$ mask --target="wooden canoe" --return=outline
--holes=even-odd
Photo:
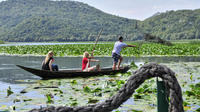
[[[102,68],[101,71],[94,71],[88,72],[84,72],[80,70],[64,70],[54,71],[44,70],[32,68],[26,67],[19,65],[15,65],[17,66],[24,70],[29,72],[42,78],[45,79],[61,78],[65,78],[80,77],[88,77],[92,76],[105,75],[113,75],[117,73],[126,73],[130,68],[130,66],[126,66],[122,68],[121,68],[118,70],[112,70],[112,68]]]

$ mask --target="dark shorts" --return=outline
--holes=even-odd
[[[53,71],[58,71],[58,65],[54,64],[52,64],[52,67]]]
[[[119,60],[121,56],[115,53],[112,53],[112,57],[114,60],[115,65],[117,62],[118,64],[118,60]]]

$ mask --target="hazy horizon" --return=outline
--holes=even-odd
[[[75,1],[79,1],[85,3],[103,11],[107,13],[108,13],[119,16],[124,17],[131,19],[143,20],[150,17],[156,13],[159,12],[164,12],[172,10],[176,11],[177,10],[185,10],[183,9],[190,10],[199,9],[200,7],[200,0],[167,0],[169,1],[161,0],[116,0],[118,1],[114,0],[73,0]]]

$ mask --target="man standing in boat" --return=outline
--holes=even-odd
[[[112,69],[115,70],[116,69],[116,65],[117,65],[117,69],[120,69],[120,65],[123,59],[123,58],[120,54],[120,53],[122,49],[122,48],[131,47],[137,47],[134,45],[128,45],[125,43],[123,43],[123,38],[121,35],[119,38],[119,41],[115,42],[114,47],[112,53],[112,57],[114,60]]]

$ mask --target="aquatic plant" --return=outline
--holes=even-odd
[[[191,97],[192,96],[198,99],[200,99],[200,83],[195,83],[197,84],[191,84],[190,87],[191,90],[188,90],[184,93],[188,96]]]
[[[47,103],[53,103],[54,101],[52,99],[53,97],[51,93],[48,93],[47,95],[46,93]]]
[[[0,44],[4,44],[5,42],[1,40],[0,39]]]
[[[11,89],[10,85],[7,90],[7,97],[14,93]]]
[[[74,44],[66,45],[68,44],[64,45],[40,45],[34,46],[36,45],[22,46],[1,46],[0,49],[0,53],[4,53],[12,55],[14,54],[25,55],[46,55],[50,50],[53,51],[55,56],[81,56],[85,51],[92,52],[93,46],[93,44]],[[137,47],[131,48],[127,48],[122,51],[122,55],[126,56],[130,56],[157,55],[166,55],[170,56],[177,55],[181,56],[196,55],[200,55],[200,46],[199,44],[183,43],[174,43],[174,45],[172,46],[167,46],[159,44],[153,43],[143,43],[139,50]],[[96,50],[94,51],[94,55],[97,56],[111,56],[112,48],[113,50],[113,44],[115,43],[112,43],[108,44],[99,44],[96,46]],[[136,43],[130,43],[128,44],[139,45]]]

